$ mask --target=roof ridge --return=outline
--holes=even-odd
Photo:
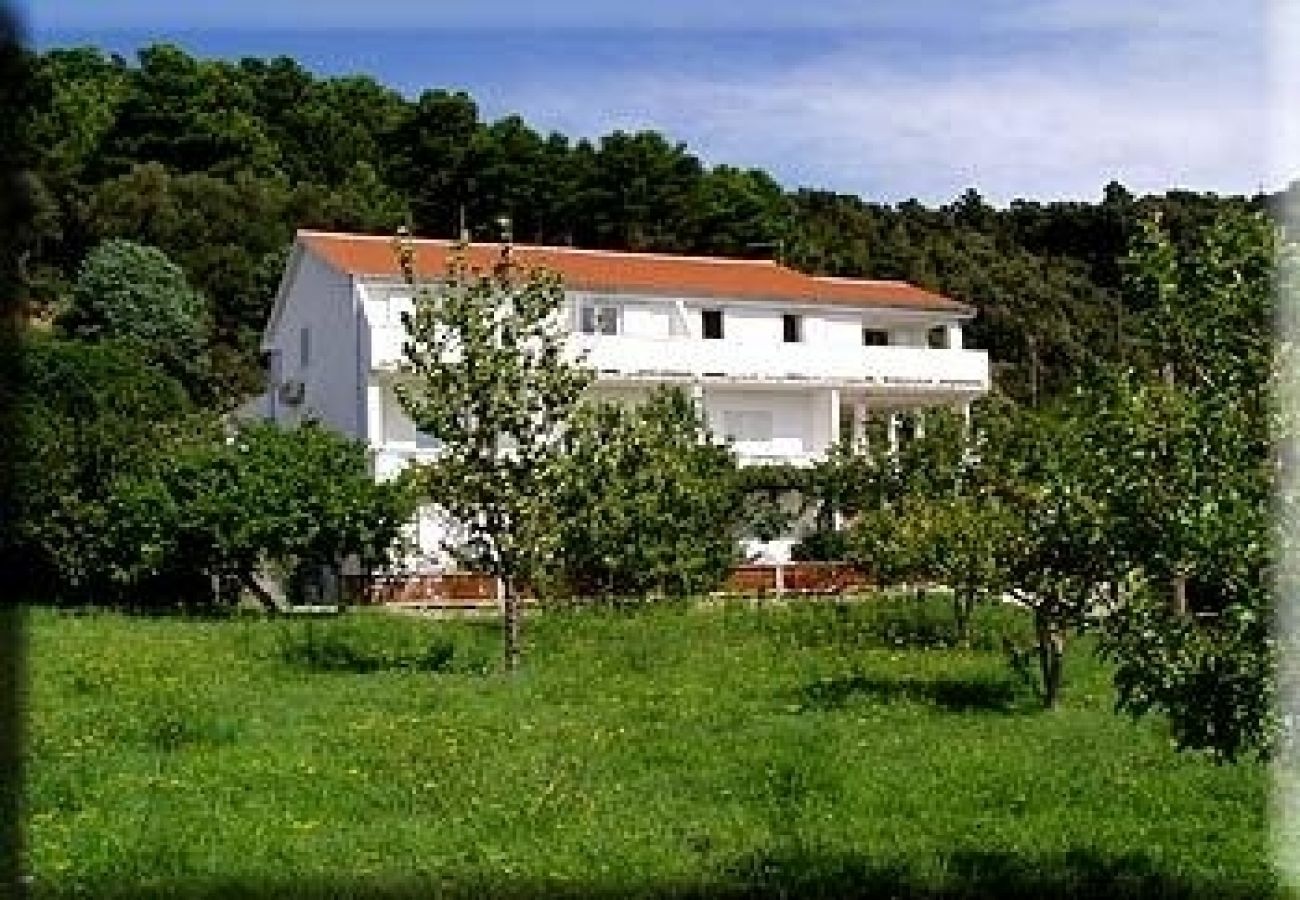
[[[625,256],[643,259],[649,258],[676,261],[689,261],[718,264],[763,265],[782,269],[802,275],[806,274],[768,259],[749,259],[734,257],[720,257],[704,255],[575,247],[571,246],[514,242],[512,246],[516,249],[609,256]],[[300,236],[310,236],[351,240],[395,240],[397,236],[328,231],[299,228],[295,233]],[[456,242],[451,238],[411,237],[412,242],[442,246],[450,246]],[[471,241],[470,246],[493,247],[502,246],[500,241]]]
[[[872,284],[905,286],[920,290],[926,290],[903,279],[889,279],[861,278],[849,276],[835,276],[810,274],[809,277],[819,280],[858,284]]]

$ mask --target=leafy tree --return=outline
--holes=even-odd
[[[966,426],[962,417],[949,409],[938,407],[901,416],[899,446],[891,448],[883,427],[869,421],[866,441],[842,440],[832,447],[827,456],[811,470],[810,491],[820,505],[819,520],[828,528],[836,514],[847,517],[899,503],[904,499],[949,498],[958,493],[971,460],[967,451]]]
[[[891,505],[865,510],[857,516],[849,530],[846,542],[850,561],[863,570],[870,572],[880,585],[916,584],[929,580],[932,572],[928,556],[929,510],[925,501],[909,498]]]
[[[965,642],[969,636],[969,626],[976,604],[983,599],[999,598],[1008,586],[1005,547],[1014,541],[1016,523],[1005,509],[989,498],[974,493],[929,501],[923,520],[928,526],[924,530],[926,569],[936,580],[952,589],[955,627],[958,639]]]
[[[521,580],[538,573],[555,549],[557,497],[563,486],[561,436],[572,425],[581,395],[592,379],[590,371],[565,358],[566,331],[559,316],[565,296],[559,276],[542,270],[521,271],[512,261],[508,244],[488,272],[472,269],[464,245],[453,256],[444,277],[431,288],[418,283],[411,243],[398,240],[400,267],[415,294],[414,311],[404,319],[410,336],[404,347],[406,381],[397,385],[398,398],[417,428],[441,442],[441,454],[424,472],[429,499],[465,530],[465,541],[453,549],[461,561],[500,579],[504,587],[504,645],[506,666],[513,671],[519,664],[519,589]]]
[[[587,222],[578,232],[579,242],[588,246],[634,250],[682,251],[690,248],[679,235],[691,231],[674,223],[687,224],[692,213],[692,206],[703,172],[699,159],[687,152],[684,144],[670,144],[659,132],[643,131],[632,134],[617,130],[601,139],[592,157],[589,172]]]
[[[785,195],[772,177],[761,170],[744,170],[721,164],[704,173],[696,189],[691,204],[692,250],[713,255],[752,256],[756,250],[765,249],[774,257],[783,257],[791,237],[791,215]]]
[[[198,60],[174,45],[160,44],[138,51],[139,67],[130,71],[125,95],[120,101],[112,127],[104,133],[101,176],[122,173],[138,162],[156,161],[179,173],[204,172],[220,177],[243,171],[255,175],[270,175],[280,163],[280,150],[271,139],[257,113],[252,87],[236,65],[224,61]]]
[[[1032,611],[1043,699],[1048,709],[1056,705],[1062,684],[1064,654],[1069,633],[1089,627],[1107,599],[1102,590],[1115,570],[1116,552],[1110,539],[1108,507],[1092,489],[1093,468],[1085,428],[1086,418],[1074,415],[1075,409],[1063,402],[1038,409],[988,409],[978,450],[979,465],[972,478],[975,489],[987,493],[998,510],[999,537],[996,562],[988,567],[1006,581],[1007,593]]]
[[[104,136],[115,122],[120,105],[128,91],[130,73],[123,58],[89,47],[72,49],[51,49],[39,57],[34,69],[35,80],[44,96],[31,123],[31,140],[43,149],[42,169],[46,179],[59,190],[69,190],[83,179],[87,169],[94,166]]]
[[[147,469],[191,406],[180,384],[146,363],[135,349],[109,341],[93,344],[42,339],[26,340],[15,355],[6,354],[6,363],[18,366],[17,377],[0,381],[5,408],[14,410],[13,425],[0,435],[7,458],[13,461],[15,487],[5,558],[20,560],[18,592],[40,590],[44,595],[77,603],[115,599],[113,525],[108,503],[113,481]]]
[[[93,341],[112,339],[131,344],[181,382],[196,396],[206,393],[204,382],[208,318],[205,299],[190,286],[184,271],[158,249],[119,239],[107,241],[95,248],[84,261],[65,310],[59,316],[60,329],[72,337]]]
[[[141,591],[180,572],[198,572],[237,583],[274,605],[255,576],[264,566],[276,562],[291,571],[340,566],[347,557],[355,557],[366,570],[387,564],[415,507],[407,481],[374,482],[365,447],[312,422],[292,430],[262,423],[245,426],[227,439],[197,441],[166,455],[146,476],[119,479],[112,492],[110,506],[123,561],[120,578]]]
[[[717,587],[735,561],[736,463],[730,450],[707,439],[707,429],[695,405],[679,388],[656,390],[635,409],[609,402],[585,406],[564,436],[561,485],[556,513],[560,531],[553,572],[577,596],[692,595]]]
[[[413,109],[392,134],[390,156],[395,185],[410,199],[416,229],[421,233],[445,236],[456,234],[460,208],[470,200],[470,149],[480,125],[477,106],[467,93],[432,90],[421,94]]]
[[[1108,619],[1109,650],[1117,661],[1121,706],[1137,714],[1156,708],[1168,713],[1175,736],[1183,746],[1206,749],[1224,758],[1271,750],[1277,722],[1268,698],[1276,695],[1277,650],[1267,630],[1274,617],[1274,574],[1279,556],[1272,517],[1277,464],[1271,439],[1292,433],[1292,423],[1279,416],[1274,399],[1273,264],[1278,247],[1273,229],[1260,214],[1228,210],[1178,241],[1157,219],[1144,221],[1124,265],[1127,289],[1149,316],[1144,329],[1167,359],[1162,378],[1131,373],[1095,391],[1098,488],[1113,507],[1113,539],[1126,576],[1137,583],[1133,598]],[[1282,273],[1288,276],[1293,250],[1284,247]],[[1285,494],[1279,509],[1289,515]]]

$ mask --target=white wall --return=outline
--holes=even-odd
[[[826,442],[821,436],[826,426],[819,420],[828,414],[821,399],[825,391],[811,388],[800,390],[743,390],[706,386],[704,390],[704,407],[710,428],[719,439],[726,435],[727,412],[766,412],[771,414],[771,437],[769,441],[737,441],[733,445],[742,456],[775,457],[797,457],[824,451]]]
[[[305,385],[304,402],[295,408],[277,402],[277,421],[291,423],[307,418],[316,418],[345,434],[360,438],[365,436],[363,385],[359,380],[359,322],[350,278],[325,264],[309,253],[304,253],[300,260],[274,332],[272,343],[280,355],[280,380],[300,379]],[[304,367],[301,357],[301,335],[304,328],[308,334],[308,358]]]

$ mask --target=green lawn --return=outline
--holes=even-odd
[[[361,611],[336,621],[191,620],[33,611],[31,618],[28,838],[37,894],[263,896],[575,895],[1005,897],[1261,897],[1277,893],[1266,849],[1267,771],[1262,765],[1221,766],[1171,749],[1158,721],[1135,722],[1112,714],[1107,671],[1080,642],[1071,648],[1063,708],[1046,714],[1004,663],[998,634],[1025,627],[1012,610],[981,612],[974,651],[944,648],[945,610],[892,601],[855,606],[681,608],[549,614],[525,622],[525,671],[513,679],[496,673],[497,625],[487,621],[434,622]]]

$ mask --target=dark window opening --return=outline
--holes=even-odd
[[[888,331],[878,329],[864,328],[862,333],[863,337],[863,344],[866,346],[887,346],[890,344]]]
[[[927,333],[927,343],[930,349],[948,349],[947,329],[941,325],[930,329]]]
[[[583,333],[587,334],[618,335],[618,307],[611,305],[583,305],[580,312],[580,328]]]
[[[721,310],[703,310],[701,315],[703,338],[708,339],[719,340],[723,338],[723,319]]]
[[[803,340],[802,331],[802,319],[801,315],[787,314],[783,316],[783,332],[784,342],[791,343],[800,342]]]

